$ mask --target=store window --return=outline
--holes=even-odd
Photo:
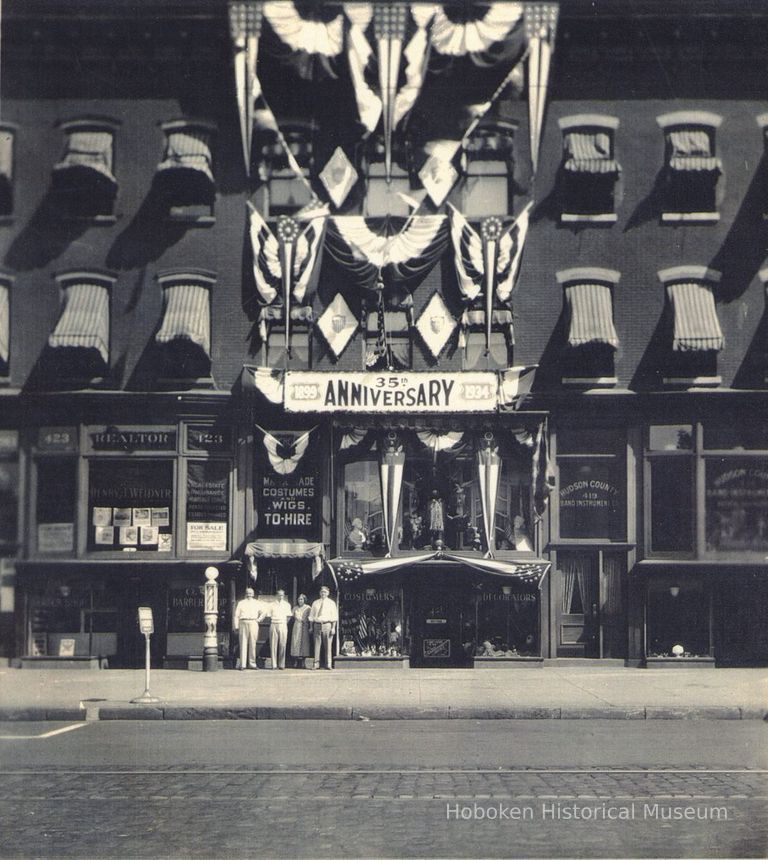
[[[186,551],[226,552],[229,546],[228,533],[230,489],[230,462],[221,460],[187,460],[186,503]]]
[[[647,657],[673,657],[675,646],[682,646],[684,657],[707,657],[710,652],[710,620],[709,595],[702,580],[657,579],[649,583],[646,639]]]
[[[384,516],[380,485],[379,468],[376,460],[362,460],[345,464],[343,468],[344,518],[344,550],[377,550],[385,547]]]
[[[20,472],[18,458],[18,432],[13,430],[0,430],[0,556],[6,550],[13,550],[18,540],[19,497],[20,493]]]
[[[650,482],[650,551],[654,553],[691,554],[694,548],[694,477],[695,461],[693,456],[695,429],[691,424],[652,425],[649,430],[649,464],[648,475]]]
[[[367,583],[358,582],[343,584],[340,596],[340,654],[347,657],[388,657],[399,658],[408,653],[405,647],[405,628],[402,586],[396,577],[386,576]]]
[[[91,459],[89,471],[88,536],[88,550],[98,552],[169,552],[173,551],[174,495],[174,464],[172,460],[158,459],[105,459]]]
[[[36,466],[36,495],[37,551],[41,554],[69,554],[75,550],[75,518],[77,491],[77,461],[70,457],[47,457],[38,459]]]
[[[523,657],[538,656],[540,649],[539,624],[539,593],[537,589],[523,587],[518,584],[500,585],[493,583],[483,583],[477,594],[477,632],[476,657]]]
[[[613,431],[593,429],[588,432],[578,429],[559,428],[557,435],[559,538],[564,539],[599,539],[611,541],[625,541],[627,532],[625,440],[622,435]]]

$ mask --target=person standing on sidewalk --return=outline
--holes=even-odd
[[[310,655],[310,632],[309,615],[312,608],[306,603],[306,594],[299,594],[293,612],[294,623],[292,633],[290,651],[297,668],[304,668],[304,659]]]
[[[314,644],[314,669],[320,668],[321,658],[321,648],[325,647],[325,668],[330,670],[332,666],[332,641],[335,634],[338,621],[338,611],[336,603],[330,597],[330,591],[325,585],[320,588],[320,597],[313,602],[309,615],[309,621],[313,624]]]
[[[285,669],[285,664],[288,630],[288,620],[292,615],[292,608],[290,602],[286,600],[284,590],[280,589],[276,593],[277,599],[269,608],[268,614],[271,620],[270,637],[270,644],[272,669]]]
[[[264,614],[262,605],[255,597],[255,589],[248,587],[245,592],[245,598],[237,603],[234,618],[234,631],[239,633],[240,663],[240,670],[247,668],[257,669],[257,648],[259,628],[259,623]]]

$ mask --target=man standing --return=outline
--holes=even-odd
[[[335,634],[338,621],[338,611],[336,603],[330,597],[330,591],[325,585],[320,588],[320,597],[312,603],[308,621],[313,624],[314,644],[314,668],[319,669],[321,660],[321,646],[325,647],[325,668],[330,670],[332,666],[332,641]]]
[[[271,620],[270,637],[270,642],[272,669],[285,669],[286,648],[287,644],[288,620],[292,615],[292,608],[290,602],[286,600],[284,590],[280,589],[276,593],[277,599],[269,608],[268,613]]]
[[[240,670],[242,671],[246,668],[258,669],[256,661],[259,623],[264,614],[262,604],[255,599],[255,592],[253,588],[247,587],[245,593],[245,598],[237,603],[234,618],[234,631],[239,633],[240,661]]]

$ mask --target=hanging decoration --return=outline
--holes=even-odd
[[[243,369],[241,379],[244,389],[254,389],[263,395],[270,403],[279,404],[283,403],[284,385],[284,370],[275,368],[247,366]]]
[[[300,51],[310,54],[318,54],[325,57],[335,57],[341,53],[343,46],[344,25],[343,16],[339,14],[328,22],[301,17],[293,0],[269,0],[263,4],[263,13],[272,29],[282,42],[294,51]]]
[[[554,47],[559,10],[558,3],[525,3],[525,25],[529,48],[528,61],[528,96],[530,145],[533,174],[537,173],[538,159],[547,97],[549,73]]]
[[[383,433],[379,440],[379,468],[384,519],[384,528],[387,546],[386,558],[391,557],[392,550],[397,541],[397,521],[405,460],[405,450],[402,438],[396,431],[390,430]]]
[[[549,455],[547,421],[542,421],[539,426],[532,458],[532,479],[534,512],[538,521],[542,518],[547,506],[551,490],[554,485],[555,479]]]
[[[417,439],[426,447],[431,449],[433,456],[433,466],[436,466],[438,453],[456,448],[463,442],[464,436],[464,432],[425,430],[423,431],[416,431]]]
[[[356,274],[362,286],[371,289],[384,274],[394,280],[407,280],[424,274],[432,268],[445,250],[448,238],[444,215],[410,216],[399,230],[397,225],[403,220],[398,218],[385,218],[382,226],[377,229],[373,225],[382,223],[380,219],[369,219],[362,216],[338,216],[330,218],[326,247],[335,260]]]
[[[452,56],[479,55],[490,50],[498,43],[505,41],[523,19],[523,3],[490,2],[482,17],[462,22],[453,22],[442,8],[438,8],[434,16],[430,36],[431,45],[440,54]]]
[[[250,223],[250,236],[253,254],[253,271],[257,290],[263,301],[269,305],[277,301],[278,295],[282,295],[284,308],[286,351],[290,356],[290,339],[291,301],[293,297],[299,304],[304,301],[308,287],[315,273],[323,238],[325,217],[312,218],[303,230],[297,220],[288,216],[282,216],[277,220],[276,237],[260,214],[249,201]]]
[[[495,516],[501,468],[501,459],[497,440],[492,432],[488,431],[476,440],[477,450],[476,450],[484,531],[486,538],[487,549],[486,558],[493,558],[495,550]]]
[[[262,4],[253,0],[245,0],[245,2],[232,2],[229,6],[229,16],[235,78],[235,87],[246,175],[250,175],[255,104],[257,93],[260,89],[256,74],[258,54],[258,47],[262,22]]]
[[[518,366],[508,368],[500,372],[499,395],[499,407],[508,408],[518,409],[526,397],[530,392],[538,365]],[[532,438],[529,445],[533,445]]]
[[[359,448],[369,436],[370,431],[368,429],[350,428],[345,428],[339,444],[339,450],[347,450],[353,448]],[[368,446],[370,449],[370,441]]]
[[[429,42],[427,30],[436,8],[428,4],[394,4],[346,3],[345,12],[350,23],[348,39],[348,61],[360,119],[367,133],[371,134],[382,120],[383,128],[385,174],[388,183],[391,178],[393,133],[415,104],[423,84],[427,66]],[[377,46],[376,88],[370,82],[374,54],[367,34],[372,22],[373,28],[372,36]],[[405,38],[410,31],[410,38],[404,49]]]
[[[358,328],[359,323],[341,293],[337,293],[331,302],[322,313],[317,322],[317,327],[322,334],[334,356],[337,360],[344,351]]]
[[[297,438],[292,437],[290,441],[282,441],[258,425],[255,425],[257,430],[262,434],[262,440],[270,465],[278,475],[291,475],[296,469],[308,447],[311,435],[317,427],[312,428]]]
[[[391,370],[393,365],[392,353],[386,325],[386,313],[384,303],[384,284],[378,279],[376,286],[376,317],[377,323],[376,338],[372,346],[366,351],[365,360],[365,367],[370,368],[382,362],[386,368]]]
[[[457,327],[456,321],[439,293],[434,293],[417,320],[416,327],[421,337],[433,358],[437,360]]]

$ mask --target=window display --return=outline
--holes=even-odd
[[[522,587],[519,583],[499,586],[492,582],[482,586],[477,596],[477,641],[475,651],[476,657],[522,657],[539,655],[539,590]]]
[[[346,464],[343,468],[345,541],[345,550],[375,550],[384,547],[384,517],[380,486],[378,463],[373,460],[365,460]]]
[[[377,583],[373,585],[348,584],[343,588],[340,598],[340,653],[344,656],[371,657],[400,657],[407,652],[404,648],[404,629],[402,591],[399,585]]]
[[[37,461],[37,497],[36,508],[37,530],[37,549],[40,554],[72,552],[75,548],[76,459],[70,458],[46,458]]]
[[[706,458],[705,472],[706,551],[714,553],[736,551],[747,552],[758,552],[763,556],[768,548],[768,458],[740,458]]]

